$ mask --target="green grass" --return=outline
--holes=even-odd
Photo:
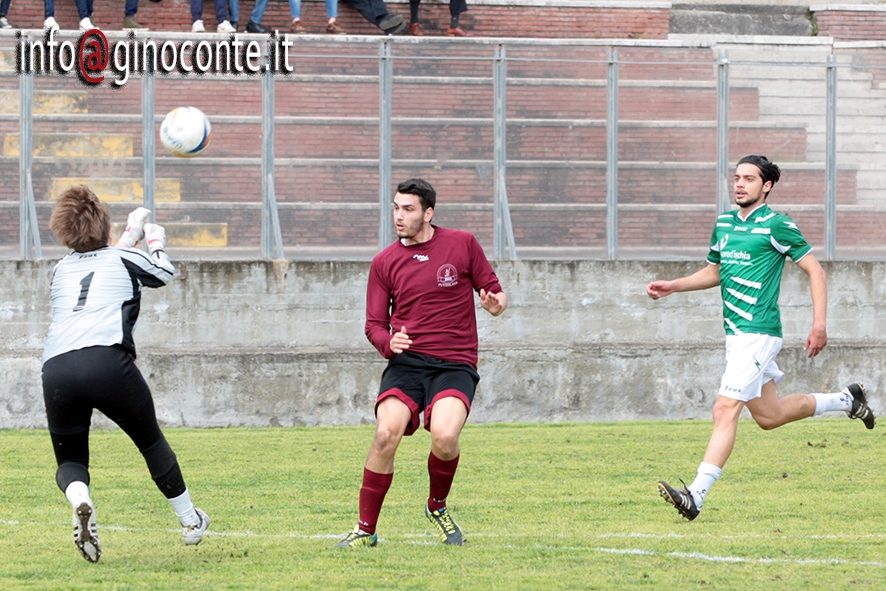
[[[196,502],[212,517],[211,534],[198,547],[183,546],[173,513],[151,481],[140,455],[121,431],[95,432],[91,436],[93,490],[104,554],[97,565],[81,559],[70,537],[70,508],[54,482],[55,467],[48,435],[43,431],[0,431],[0,590],[95,590],[449,589],[884,589],[886,582],[883,435],[846,419],[809,420],[764,433],[748,420],[740,424],[737,448],[696,522],[685,522],[656,494],[657,479],[691,481],[709,435],[710,423],[696,421],[599,424],[468,425],[462,439],[462,459],[449,505],[469,541],[464,548],[441,546],[425,518],[427,433],[405,439],[398,454],[395,478],[380,518],[378,548],[338,549],[333,546],[355,524],[360,478],[373,427],[167,430]]]

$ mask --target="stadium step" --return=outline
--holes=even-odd
[[[33,109],[34,114],[56,114],[61,113],[74,114],[87,113],[87,92],[47,91],[34,92]],[[20,91],[14,90],[0,90],[0,114],[18,114],[20,110]]]
[[[15,50],[3,48],[0,51],[0,71],[15,71],[16,63],[16,59]]]
[[[66,158],[80,158],[93,160],[97,158],[106,158],[119,159],[133,156],[133,140],[131,135],[127,134],[104,133],[98,134],[74,133],[34,133],[33,138],[33,145],[32,156],[37,157]],[[15,158],[19,157],[21,137],[19,133],[9,133],[4,136],[2,156]]]
[[[87,185],[103,202],[124,202],[136,204],[142,204],[144,200],[144,187],[143,180],[139,178],[111,178],[60,177],[53,178],[50,188],[50,199],[55,201],[63,191],[72,186],[81,185]],[[155,202],[179,202],[181,198],[181,183],[179,179],[164,178],[155,180],[155,189],[154,198]]]

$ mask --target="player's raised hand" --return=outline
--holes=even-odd
[[[496,316],[500,315],[505,309],[507,306],[507,298],[504,292],[495,293],[487,292],[482,288],[480,291],[480,300],[482,307],[488,311],[491,315]]]
[[[408,336],[406,327],[404,325],[400,330],[392,336],[389,345],[392,352],[396,354],[400,354],[409,348],[413,341]]]
[[[143,207],[139,207],[130,213],[127,220],[127,226],[117,244],[118,247],[127,247],[132,248],[145,237],[144,228],[145,224],[149,218],[151,211]]]
[[[149,252],[153,254],[155,252],[159,250],[165,250],[166,238],[165,230],[161,225],[150,223],[146,223],[144,226],[145,237]]]

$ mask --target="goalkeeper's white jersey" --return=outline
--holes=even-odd
[[[43,361],[67,352],[93,346],[122,345],[135,357],[135,347],[132,335],[140,310],[141,286],[158,287],[168,284],[174,273],[174,267],[165,252],[161,250],[150,255],[140,250],[108,246],[91,252],[67,254],[54,268],[51,286],[52,319],[43,354]]]

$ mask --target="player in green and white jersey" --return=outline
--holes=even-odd
[[[875,416],[867,404],[866,392],[861,384],[851,384],[836,393],[795,394],[779,398],[775,386],[785,377],[774,360],[782,346],[782,329],[778,300],[785,257],[792,259],[809,278],[813,312],[813,324],[804,348],[810,358],[819,354],[827,344],[826,319],[827,290],[825,273],[797,226],[789,217],[771,210],[765,200],[780,176],[780,168],[763,156],[751,155],[741,159],[737,165],[734,180],[734,197],[739,209],[719,215],[713,231],[706,267],[690,275],[674,280],[658,280],[646,285],[647,294],[655,300],[673,293],[711,288],[719,285],[722,294],[727,364],[713,410],[714,428],[695,480],[679,490],[662,481],[658,485],[660,494],[689,521],[698,516],[709,489],[719,477],[734,445],[740,412],[746,407],[761,428],[770,430],[791,422],[832,411],[845,411],[850,418],[860,418],[868,429],[874,428]]]

